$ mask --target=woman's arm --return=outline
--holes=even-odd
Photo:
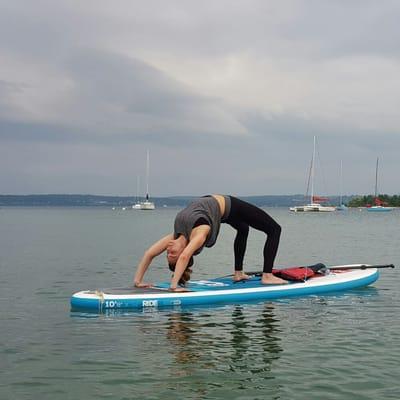
[[[176,264],[175,269],[173,276],[171,280],[170,289],[172,290],[176,290],[179,281],[188,264],[191,257],[195,252],[195,251],[203,246],[207,238],[210,228],[208,225],[200,225],[202,226],[196,227],[196,231],[192,233],[190,240],[188,244],[182,252],[179,257]]]
[[[168,243],[174,238],[173,234],[169,234],[161,239],[155,243],[149,248],[146,250],[139,264],[135,274],[134,281],[134,285],[137,287],[148,287],[152,285],[141,282],[149,266],[154,258],[166,250]]]

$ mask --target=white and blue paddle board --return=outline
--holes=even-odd
[[[353,265],[331,266],[325,275],[319,274],[303,282],[292,282],[281,285],[261,285],[261,277],[253,274],[249,280],[237,282],[233,282],[231,277],[225,277],[207,280],[192,280],[187,286],[188,292],[172,292],[168,290],[169,282],[157,284],[150,288],[138,288],[134,287],[88,290],[77,292],[71,296],[71,306],[73,310],[91,310],[96,311],[124,309],[142,309],[150,307],[156,308],[193,305],[210,305],[220,303],[239,303],[258,300],[321,294],[332,292],[337,292],[370,285],[378,279],[379,273],[377,268],[359,269],[361,264]]]

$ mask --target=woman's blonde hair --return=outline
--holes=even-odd
[[[178,280],[178,285],[181,286],[185,286],[188,281],[190,280],[192,271],[191,267],[193,266],[194,262],[193,256],[191,256],[189,260],[188,264],[179,281]],[[176,263],[168,263],[170,271],[174,272],[175,271]]]

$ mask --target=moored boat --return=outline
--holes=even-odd
[[[366,208],[367,211],[372,212],[388,212],[393,210],[393,207],[388,207],[378,196],[378,170],[379,158],[377,158],[376,163],[375,184],[375,192],[374,201],[375,205],[374,206],[368,205]]]
[[[289,210],[293,212],[313,212],[311,213],[320,212],[331,212],[336,211],[336,207],[323,205],[320,203],[329,200],[325,197],[317,196],[314,195],[314,186],[315,164],[316,142],[316,138],[314,135],[313,148],[313,153],[310,170],[309,177],[309,183],[311,180],[311,190],[310,203],[306,205],[290,207]],[[308,187],[307,190],[308,193]]]

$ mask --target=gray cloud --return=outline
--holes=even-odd
[[[158,130],[182,132],[188,130],[195,132],[210,132],[224,134],[226,130],[230,128],[232,133],[239,133],[242,129],[235,119],[234,115],[229,113],[222,101],[201,96],[170,77],[166,74],[140,60],[125,57],[110,53],[90,50],[81,50],[68,60],[68,73],[73,82],[76,89],[71,101],[71,107],[86,105],[88,113],[96,112],[98,118],[102,118],[102,126],[107,128],[107,121],[112,123],[113,130],[120,128],[121,133],[130,132],[136,134],[145,131],[153,135]],[[201,124],[201,131],[197,128]]]
[[[142,175],[146,148],[151,149],[153,195],[196,194],[207,192],[230,192],[238,194],[303,193],[311,152],[312,136],[317,135],[326,179],[325,192],[338,193],[338,164],[342,159],[346,169],[345,189],[348,193],[371,192],[374,160],[378,154],[382,159],[382,189],[387,192],[398,192],[397,180],[400,117],[397,110],[400,99],[398,28],[399,6],[397,1],[286,1],[277,3],[272,1],[166,2],[121,1],[118,7],[106,1],[90,2],[39,1],[31,5],[21,2],[3,2],[0,24],[0,185],[3,193],[84,192],[115,194],[128,194],[135,191],[136,174]]]

